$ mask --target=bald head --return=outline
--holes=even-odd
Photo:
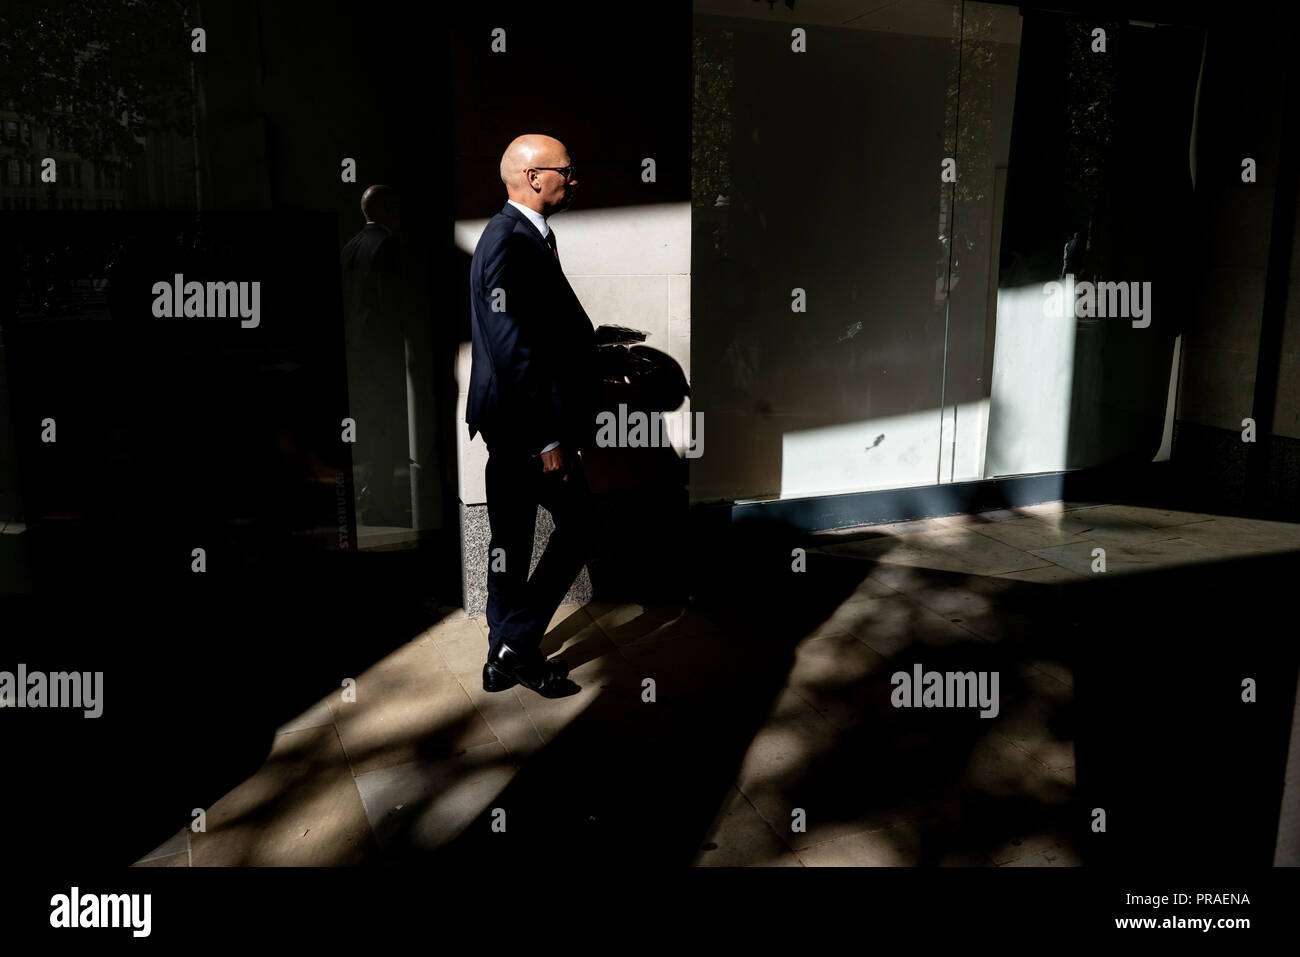
[[[568,206],[578,185],[572,174],[568,180],[554,168],[569,167],[573,163],[563,143],[554,137],[542,134],[525,134],[515,138],[507,147],[500,162],[500,177],[507,190],[509,198],[546,216]]]
[[[377,222],[396,232],[400,226],[400,208],[397,191],[385,185],[372,185],[364,191],[361,201],[361,208],[367,222]]]

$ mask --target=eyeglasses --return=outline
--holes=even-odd
[[[572,177],[576,168],[573,164],[565,167],[532,167],[528,169],[547,170],[559,171],[563,177],[565,182],[568,182]]]

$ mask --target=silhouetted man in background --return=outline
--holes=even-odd
[[[410,493],[409,481],[401,481],[393,473],[410,462],[406,412],[406,368],[402,314],[404,301],[399,257],[400,209],[397,191],[381,184],[366,188],[360,204],[367,223],[344,247],[341,256],[348,349],[350,410],[357,424],[356,462],[365,477],[358,498],[359,521],[374,524],[409,526]]]
[[[529,133],[512,141],[501,159],[500,176],[510,199],[485,228],[471,260],[472,364],[466,416],[471,438],[480,431],[489,450],[485,479],[490,527],[487,614],[490,652],[482,674],[485,691],[500,691],[519,683],[549,698],[577,692],[563,661],[543,659],[538,649],[547,625],[585,561],[592,530],[591,497],[578,449],[591,446],[601,394],[594,329],[559,265],[558,243],[545,218],[569,205],[578,186],[565,145],[552,137]],[[539,503],[553,515],[555,527],[533,576],[528,578]]]
[[[1065,244],[1063,251],[1063,264],[1059,278],[1064,279],[1067,274],[1073,275],[1077,278],[1081,278],[1081,267],[1085,250],[1080,231],[1075,230]]]

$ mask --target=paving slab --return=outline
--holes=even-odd
[[[328,699],[340,737],[354,773],[359,774],[418,760],[442,758],[497,740],[433,642],[418,639],[399,648],[355,678],[355,701],[345,701],[340,693]]]
[[[346,866],[359,864],[373,847],[373,838],[353,776],[334,726],[326,726],[273,736],[271,752],[261,769],[207,808],[205,832],[189,834],[192,866]]]
[[[429,852],[453,840],[491,807],[518,770],[502,743],[494,742],[469,750],[453,759],[414,762],[359,775],[355,781],[366,818],[374,832],[377,845],[385,849],[396,843],[405,849]],[[509,811],[506,807],[506,827],[509,834]]]
[[[700,851],[693,862],[693,866],[771,866],[794,867],[802,866],[799,858],[789,849],[741,792],[733,786],[729,788],[727,798],[717,818],[707,831]]]

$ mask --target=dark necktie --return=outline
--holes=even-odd
[[[555,259],[558,264],[559,260],[556,240],[554,230],[550,229],[545,237],[546,241],[551,248]]]

